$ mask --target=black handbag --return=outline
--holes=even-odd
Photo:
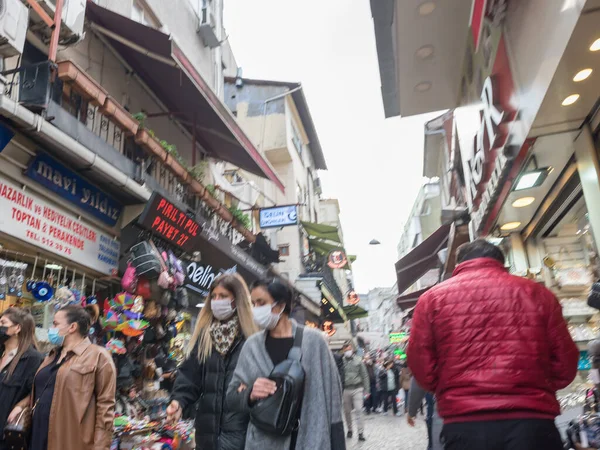
[[[131,249],[131,264],[135,269],[138,277],[143,276],[150,280],[157,279],[163,270],[163,267],[159,258],[161,258],[150,241],[144,241],[134,245]]]
[[[305,373],[301,363],[302,353],[301,348],[303,333],[303,327],[297,326],[294,338],[294,344],[288,355],[287,359],[275,366],[268,378],[276,382],[277,390],[273,395],[257,402],[250,410],[250,419],[254,426],[268,434],[279,436],[289,436],[299,427],[300,415],[304,389]]]
[[[22,410],[15,423],[7,423],[4,428],[3,437],[4,444],[8,449],[15,450],[27,450],[31,429],[31,409],[27,407]]]

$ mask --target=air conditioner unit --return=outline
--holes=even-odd
[[[200,12],[200,23],[198,31],[205,45],[212,49],[221,45],[216,33],[216,26],[217,26],[213,10],[212,1],[210,0],[204,0],[203,6]]]
[[[22,53],[24,46],[28,24],[28,8],[18,0],[0,0],[0,55],[7,57],[14,56]]]
[[[64,45],[75,44],[84,38],[84,23],[87,0],[63,0],[63,6],[61,27],[60,36],[60,43]],[[56,0],[37,0],[40,5],[47,12],[50,17],[54,18],[54,14],[56,7]],[[36,13],[32,13],[32,17],[39,18]]]

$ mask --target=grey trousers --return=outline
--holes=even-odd
[[[348,432],[353,432],[352,410],[354,410],[359,435],[360,434],[364,434],[364,429],[363,412],[362,412],[364,397],[364,391],[361,387],[356,389],[344,389],[343,396],[343,406],[346,423],[348,428]]]

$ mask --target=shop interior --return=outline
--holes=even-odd
[[[160,442],[164,439],[163,420],[173,381],[171,375],[184,356],[184,349],[190,337],[192,309],[180,307],[176,286],[161,290],[154,282],[138,277],[136,286],[124,289],[122,276],[97,273],[51,253],[0,233],[0,312],[13,305],[30,309],[36,323],[36,337],[41,351],[46,352],[52,348],[48,340],[48,328],[52,327],[53,316],[58,309],[71,304],[83,305],[93,318],[89,336],[92,342],[103,346],[112,354],[117,370],[117,395],[114,439],[122,448],[147,443]],[[179,423],[177,430],[167,430],[172,436],[174,431],[182,442],[192,439],[193,421]],[[170,251],[166,244],[156,239],[156,247]],[[178,270],[169,265],[169,271],[173,276]]]
[[[490,239],[502,246],[507,256],[507,266],[513,274],[530,278],[548,287],[560,301],[569,330],[580,351],[579,370],[576,379],[569,387],[558,394],[563,413],[558,419],[559,427],[565,433],[572,431],[571,419],[598,421],[598,416],[582,415],[584,406],[590,401],[589,391],[595,388],[589,377],[591,362],[587,352],[589,342],[600,337],[600,312],[587,304],[587,298],[592,284],[600,278],[600,258],[592,224],[594,209],[599,207],[590,194],[597,186],[597,176],[590,181],[589,173],[582,171],[582,154],[598,155],[599,133],[598,124],[600,59],[593,43],[598,37],[599,9],[583,12],[528,136],[534,142],[527,158],[500,212]],[[595,404],[591,411],[599,412]]]

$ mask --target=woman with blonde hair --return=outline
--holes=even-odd
[[[27,310],[15,307],[10,307],[3,312],[0,318],[0,397],[1,401],[0,406],[0,449],[8,448],[3,439],[4,426],[8,422],[16,422],[25,407],[18,403],[28,404],[31,394],[34,377],[43,359],[43,355],[39,352],[35,338],[35,324],[33,316]]]
[[[187,358],[179,369],[167,414],[170,420],[178,420],[185,409],[198,403],[196,415],[196,450],[242,450],[245,446],[245,439],[249,418],[247,413],[233,411],[227,408],[225,402],[228,386],[234,373],[241,350],[245,340],[258,331],[254,322],[248,288],[243,279],[237,274],[224,274],[215,279],[211,287],[204,306],[199,314],[195,329],[187,351]]]

